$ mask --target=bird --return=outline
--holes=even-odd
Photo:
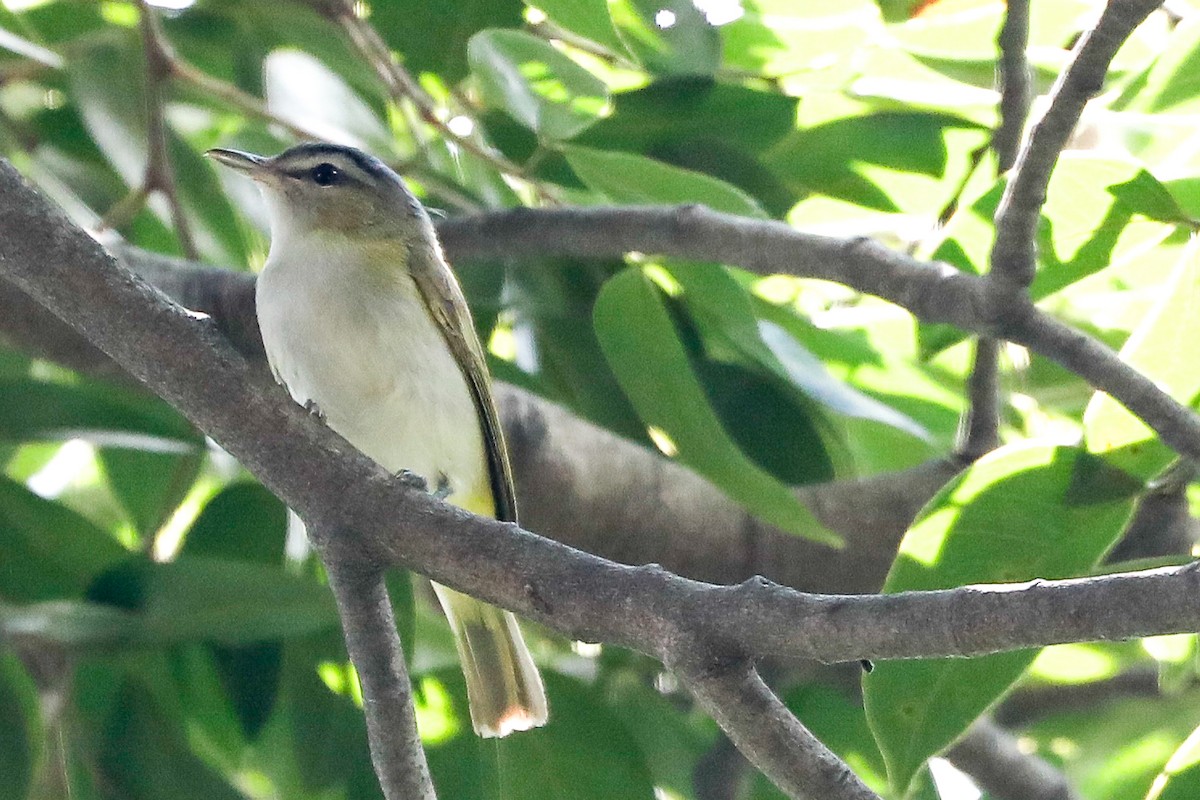
[[[309,409],[356,448],[390,472],[419,475],[438,497],[474,513],[516,523],[517,512],[513,477],[483,351],[462,291],[446,259],[427,211],[400,176],[379,159],[354,147],[307,141],[271,157],[226,148],[211,149],[206,155],[255,181],[264,197],[271,237],[267,259],[256,284],[256,311],[271,371],[297,403]],[[434,582],[435,592],[450,624],[465,677],[472,725],[477,734],[487,739],[537,727],[548,722],[545,688],[513,614]]]

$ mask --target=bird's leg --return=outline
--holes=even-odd
[[[437,484],[433,496],[439,500],[444,501],[452,494],[452,490],[448,476],[443,472],[439,472]]]

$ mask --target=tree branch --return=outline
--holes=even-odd
[[[349,656],[356,669],[362,690],[364,712],[374,767],[386,800],[435,800],[435,794],[416,724],[411,683],[384,579],[384,571],[339,551],[338,540],[344,538],[337,532],[327,533],[309,528],[309,533],[319,549],[337,605]]]
[[[1071,65],[1060,76],[1052,90],[1050,107],[1035,125],[1021,150],[997,212],[996,236],[991,255],[992,274],[1007,283],[1024,288],[1032,282],[1036,269],[1036,230],[1051,173],[1076,126],[1086,104],[1102,88],[1109,65],[1119,48],[1147,16],[1162,4],[1162,0],[1109,0],[1097,24],[1079,39]]]
[[[1061,771],[1037,756],[1022,751],[1013,735],[985,717],[974,724],[963,738],[949,749],[947,756],[954,765],[972,777],[980,788],[995,800],[1082,800]]]
[[[743,754],[782,790],[791,797],[849,800],[879,800],[878,796],[865,785],[849,767],[823,745],[784,705],[765,683],[748,660],[741,659],[730,663],[712,663],[675,669],[699,703],[718,723]]]
[[[1200,568],[1196,565],[1080,579],[878,596],[807,595],[758,579],[727,588],[684,579],[655,567],[626,567],[572,549],[505,523],[475,516],[441,502],[386,473],[278,391],[265,391],[261,374],[237,354],[209,321],[178,307],[115,262],[7,165],[0,163],[0,273],[65,320],[207,432],[316,529],[344,530],[345,544],[375,566],[400,565],[541,622],[574,638],[620,644],[654,656],[689,680],[713,713],[733,719],[735,741],[753,736],[784,740],[798,736],[790,720],[772,712],[773,731],[743,731],[724,699],[762,694],[751,676],[732,686],[706,683],[695,659],[703,653],[814,658],[825,661],[971,655],[1064,642],[1192,631],[1200,627]],[[795,762],[784,777],[770,747],[751,744],[748,756],[760,768],[789,783],[810,768]]]
[[[716,583],[735,583],[759,573],[788,586],[815,591],[876,591],[894,558],[896,546],[915,514],[962,466],[955,459],[937,459],[903,472],[800,488],[796,493],[823,524],[842,535],[848,545],[839,551],[781,531],[754,518],[706,480],[684,466],[578,418],[565,409],[502,382],[495,388],[512,460],[524,520],[529,527],[569,545],[628,564],[660,563],[678,574]],[[116,250],[124,263],[184,307],[210,315],[218,330],[265,375],[266,365],[254,311],[254,277],[123,247]],[[102,377],[133,381],[132,377],[56,317],[4,280],[0,280],[0,340],[24,351]]]
[[[999,106],[1000,121],[991,141],[997,155],[999,172],[1004,173],[1014,164],[1031,102],[1031,82],[1026,56],[1029,28],[1029,0],[1010,0],[1006,6],[1005,19],[998,37],[999,63],[997,78],[1001,95]],[[964,459],[975,460],[1000,445],[1001,390],[999,384],[999,369],[1000,343],[989,337],[982,337],[975,344],[974,361],[968,382],[968,409],[963,420],[958,451]]]

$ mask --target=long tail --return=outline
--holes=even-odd
[[[474,730],[481,737],[503,737],[510,733],[544,725],[548,717],[548,706],[542,680],[521,634],[514,615],[433,582],[435,591],[452,627],[467,686],[470,711]]]

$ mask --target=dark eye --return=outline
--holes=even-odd
[[[340,180],[342,176],[340,171],[333,165],[329,163],[321,163],[314,167],[311,172],[311,177],[314,182],[320,186],[328,186],[332,185]]]

